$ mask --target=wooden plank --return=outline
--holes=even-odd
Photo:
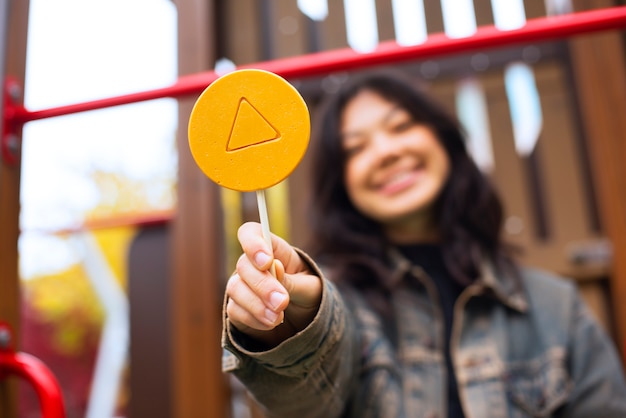
[[[170,237],[168,225],[148,226],[141,228],[135,237],[129,250],[128,279],[128,293],[130,304],[130,364],[131,368],[129,383],[131,397],[128,414],[132,417],[167,418],[171,416],[172,393],[171,340],[169,330],[170,315],[169,282],[171,275],[169,251],[171,246],[169,242]]]
[[[295,1],[283,2],[272,2],[270,3],[274,9],[274,13],[275,21],[273,27],[272,37],[274,45],[275,56],[269,58],[281,58],[299,55],[309,52],[307,49],[307,19],[305,15],[301,13]]]
[[[582,124],[587,138],[594,181],[603,231],[612,244],[613,258],[610,273],[610,296],[612,300],[616,341],[623,354],[626,340],[626,253],[626,182],[626,144],[623,139],[626,128],[626,87],[626,67],[622,34],[615,32],[575,38],[570,43],[570,48],[574,78],[580,100],[583,118]],[[580,1],[575,3],[577,10],[612,6],[609,1]]]
[[[256,0],[236,0],[226,2],[222,5],[225,16],[219,17],[227,22],[224,33],[219,35],[224,37],[225,50],[221,52],[238,66],[262,60],[260,30],[260,17],[257,15],[261,4]]]
[[[18,252],[17,243],[19,235],[19,217],[20,163],[18,155],[18,162],[13,166],[0,158],[0,290],[0,320],[9,323],[15,332],[14,339],[19,349],[19,322],[20,300],[18,266]],[[25,70],[29,1],[8,2],[8,27],[6,31],[6,49],[5,74],[16,79],[19,84],[23,86]],[[0,418],[17,417],[16,395],[15,386],[11,383],[7,384],[6,381],[0,381]],[[4,85],[4,80],[0,80]]]
[[[328,15],[326,19],[320,23],[319,27],[322,33],[321,38],[321,45],[322,50],[329,50],[337,48],[343,48],[348,46],[346,29],[345,24],[345,16],[343,2],[339,1],[328,2]]]
[[[188,119],[196,97],[179,101],[179,125],[177,142],[179,158],[178,191],[177,209],[172,224],[172,273],[170,282],[172,310],[171,327],[173,394],[172,412],[170,416],[179,417],[229,416],[229,393],[227,379],[221,371],[221,311],[224,283],[221,222],[218,188],[198,169],[190,153],[187,141],[187,129]],[[208,70],[213,67],[215,59],[214,20],[215,2],[200,0],[177,0],[179,30],[179,72],[180,76]]]

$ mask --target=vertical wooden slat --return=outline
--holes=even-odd
[[[576,148],[578,165],[580,173],[583,198],[583,206],[586,211],[590,230],[594,235],[599,236],[601,233],[601,226],[599,210],[595,199],[596,193],[595,187],[593,180],[592,170],[589,153],[589,146],[585,138],[581,114],[582,110],[580,106],[576,105],[572,110],[571,127],[574,132],[574,145]],[[570,62],[569,47],[565,46],[563,49],[563,59],[568,63],[563,70],[565,74],[564,87],[570,93],[574,103],[578,104],[581,100],[579,96],[579,92],[575,89],[574,78]]]
[[[173,394],[172,417],[229,417],[229,393],[227,381],[221,370],[221,309],[223,292],[224,260],[219,197],[219,190],[197,167],[189,151],[187,133],[188,119],[196,97],[179,101],[179,112],[178,147],[179,161],[177,210],[172,225],[172,235],[173,273],[171,279],[172,310]],[[212,67],[215,61],[214,24],[214,2],[201,0],[178,0],[179,44],[179,74],[183,75],[204,71]]]
[[[315,25],[310,26],[312,21],[299,11],[296,0],[287,2],[273,2],[275,9],[275,25],[273,28],[273,41],[275,45],[275,55],[271,58],[278,58],[289,57],[303,54],[311,51],[307,51],[308,32]]]
[[[258,15],[258,8],[260,3],[255,0],[232,0],[225,3],[222,7],[225,15],[220,18],[227,22],[223,36],[225,39],[225,48],[224,52],[226,56],[238,65],[261,61],[261,52],[259,35],[260,27],[260,19]]]
[[[309,243],[310,237],[310,225],[308,221],[308,209],[310,206],[310,195],[309,191],[311,167],[311,153],[308,152],[299,165],[289,177],[289,191],[288,195],[289,201],[289,218],[290,243],[300,248],[306,248]],[[314,113],[314,107],[309,110]],[[316,138],[311,138],[312,142]]]
[[[377,0],[376,5],[377,21],[378,25],[377,25],[379,37],[379,42],[387,41],[395,39],[395,30],[393,20],[393,12],[391,2],[390,0]]]
[[[346,29],[345,24],[344,1],[328,1],[328,17],[321,23],[322,37],[322,49],[325,50],[348,47]]]
[[[478,27],[485,25],[493,25],[494,21],[491,4],[491,0],[474,0],[474,4],[476,19],[476,23]]]
[[[169,330],[170,320],[169,280],[171,273],[169,251],[169,231],[167,226],[143,227],[135,237],[129,250],[128,281],[128,290],[130,305],[130,361],[131,369],[129,383],[131,398],[129,409],[129,417],[169,418],[172,404],[171,390],[172,384],[171,374],[172,370],[171,341]]]
[[[14,339],[17,347],[19,343],[19,325],[20,299],[18,269],[18,251],[17,244],[19,233],[19,214],[20,164],[18,159],[18,163],[13,166],[0,158],[0,320],[8,322],[15,331]],[[8,27],[0,28],[6,36],[5,56],[5,75],[15,78],[19,84],[23,86],[25,67],[29,4],[29,0],[15,1],[4,0],[8,6]],[[17,416],[16,395],[14,386],[5,382],[0,382],[0,418],[11,418]],[[4,86],[5,80],[0,80]]]
[[[603,232],[612,245],[613,251],[609,289],[612,302],[615,331],[618,347],[626,361],[626,269],[626,164],[626,144],[624,140],[626,129],[626,120],[623,116],[626,112],[626,61],[623,37],[623,32],[609,32],[586,37],[574,38],[570,43],[570,49],[574,82],[577,87],[583,119],[582,124],[586,135],[594,183]],[[578,11],[615,6],[617,2],[610,0],[574,0],[574,10]]]
[[[622,350],[626,337],[626,164],[626,145],[624,141],[624,132],[626,132],[626,120],[623,116],[626,112],[626,77],[626,66],[624,60],[624,48],[619,33],[607,33],[576,39],[571,42],[571,54],[575,81],[581,102],[584,129],[586,134],[603,230],[613,247],[610,288],[613,304],[617,341]]]
[[[545,6],[546,0],[525,0],[525,11],[527,19],[532,19],[541,17],[546,16],[546,8]]]
[[[541,242],[549,241],[552,233],[546,206],[547,202],[545,190],[543,183],[544,174],[541,162],[540,148],[536,147],[527,157],[523,158],[525,167],[525,176],[527,177],[528,189],[526,195],[531,206],[535,221],[533,227],[534,237]]]
[[[444,27],[442,10],[441,6],[440,1],[424,1],[424,11],[426,19],[427,25],[427,30],[428,34],[440,33],[444,33]]]

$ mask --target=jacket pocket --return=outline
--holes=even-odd
[[[557,348],[552,348],[539,357],[532,360],[506,363],[504,373],[506,390],[512,406],[521,410],[533,417],[549,417],[567,400],[571,387],[570,380],[565,363],[565,353],[563,349]]]

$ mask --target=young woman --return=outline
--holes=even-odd
[[[313,155],[312,217],[313,245],[307,254],[273,235],[273,259],[257,223],[244,224],[237,235],[244,251],[226,288],[223,344],[225,348],[224,370],[234,372],[272,417],[324,417],[392,418],[401,417],[626,417],[626,387],[620,362],[610,340],[588,312],[571,282],[515,265],[509,248],[501,241],[502,208],[495,191],[468,155],[458,123],[420,91],[394,75],[372,74],[355,79],[328,100],[322,114],[320,136],[312,141]],[[268,272],[273,262],[277,279]]]

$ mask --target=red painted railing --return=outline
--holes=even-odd
[[[12,342],[12,332],[10,327],[5,322],[0,322],[0,382],[10,376],[16,376],[24,379],[29,382],[36,391],[40,404],[42,414],[41,418],[65,418],[66,416],[62,393],[59,385],[56,379],[49,369],[38,359],[30,354],[15,352]]]
[[[622,6],[529,20],[519,29],[503,31],[493,26],[481,26],[474,35],[466,38],[452,39],[443,34],[430,35],[424,43],[413,46],[399,46],[395,41],[381,42],[375,51],[364,54],[358,53],[349,48],[333,50],[246,65],[237,68],[254,68],[268,70],[288,79],[325,75],[333,72],[357,69],[412,60],[416,60],[505,46],[558,39],[589,33],[626,28],[626,6]],[[31,111],[21,108],[9,109],[10,114],[5,114],[12,126],[23,124],[30,121],[161,98],[176,98],[200,93],[219,76],[213,71],[209,71],[180,77],[173,85],[163,88],[41,110]]]
[[[539,18],[528,20],[524,26],[518,29],[506,31],[499,30],[494,26],[480,26],[475,34],[466,38],[452,39],[443,34],[430,35],[425,43],[413,46],[400,46],[394,41],[382,42],[374,52],[364,54],[358,53],[349,48],[333,50],[241,66],[237,69],[256,68],[273,72],[289,79],[326,75],[335,72],[430,58],[512,45],[566,38],[579,35],[626,28],[626,6],[573,13],[566,15]],[[3,159],[10,163],[16,162],[16,156],[10,150],[18,139],[23,124],[31,121],[162,98],[177,98],[199,94],[219,76],[213,70],[180,77],[172,86],[96,100],[33,111],[17,105],[11,99],[10,91],[15,90],[15,81],[10,79],[5,81],[5,89],[3,122],[4,131],[0,139]],[[156,223],[149,219],[147,223]],[[160,219],[158,223],[167,219]]]

